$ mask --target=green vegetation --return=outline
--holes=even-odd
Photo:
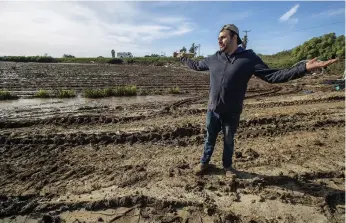
[[[61,89],[53,91],[54,92],[50,91],[50,92],[46,90],[42,89],[41,89],[36,93],[35,92],[34,97],[37,98],[69,98],[77,96],[73,90],[65,90]]]
[[[17,99],[20,98],[16,95],[12,95],[9,91],[5,90],[0,90],[0,100],[8,100]]]
[[[105,89],[85,89],[83,92],[83,96],[87,98],[100,98],[110,96],[109,94],[108,96]]]
[[[316,57],[321,60],[326,60],[338,57],[341,60],[331,65],[326,68],[326,72],[330,74],[343,74],[345,70],[345,36],[343,35],[336,37],[335,33],[331,33],[318,37],[313,38],[310,40],[305,42],[301,45],[287,51],[283,51],[273,55],[259,55],[263,61],[267,63],[269,67],[274,68],[288,68],[292,66],[296,63],[302,60],[315,58]]]
[[[123,96],[134,96],[139,95],[143,96],[148,95],[154,95],[173,94],[178,94],[182,93],[180,88],[178,87],[173,87],[166,89],[139,89],[138,90],[136,86],[121,86],[113,88],[95,89],[85,89],[83,92],[83,96],[87,98],[98,98],[109,97],[116,96],[114,97]]]
[[[133,96],[137,94],[137,87],[135,86],[121,86],[123,87],[118,87],[114,88],[113,92],[113,96]]]
[[[48,91],[41,89],[36,93],[35,92],[34,97],[39,98],[47,98],[51,97],[49,93],[48,92]]]
[[[0,61],[4,61],[19,62],[32,62],[49,63],[55,63],[59,61],[57,60],[59,59],[48,56],[3,56],[5,57],[0,57]]]
[[[272,55],[259,55],[263,60],[263,61],[267,63],[269,67],[278,68],[284,68],[289,67],[302,60],[315,58],[316,57],[321,60],[326,60],[338,57],[341,59],[345,59],[345,36],[343,35],[336,37],[335,33],[331,33],[318,37],[313,38],[310,40],[305,42],[301,45],[294,48],[290,50],[280,52],[276,54]]]
[[[61,98],[68,98],[75,97],[76,95],[76,93],[72,90],[67,90],[59,89],[55,94],[56,97]]]
[[[157,88],[159,89],[141,89],[138,91],[138,95],[144,96],[147,95],[163,95],[169,93],[169,89],[163,89]]]
[[[75,58],[75,56],[69,54],[65,54],[64,53],[63,58]]]
[[[315,37],[292,49],[280,52],[273,55],[264,55],[258,54],[267,65],[271,68],[288,68],[300,61],[317,57],[321,60],[331,59],[337,57],[341,59],[341,60],[327,68],[327,72],[332,73],[343,73],[345,69],[345,64],[342,59],[345,59],[345,35],[338,36],[334,33],[330,33],[319,37]],[[180,62],[179,58],[169,57],[161,57],[157,54],[147,55],[145,57],[129,58],[125,58],[121,59],[117,58],[105,58],[101,57],[93,58],[76,58],[73,56],[65,53],[62,58],[54,58],[46,55],[42,56],[8,56],[0,57],[0,61],[28,62],[57,63],[84,63],[117,64],[137,64],[146,65],[163,66],[171,64],[179,65]],[[195,53],[198,48],[194,43],[189,50],[189,52]],[[186,47],[184,47],[179,51],[183,52],[187,51]],[[203,57],[192,58],[198,60],[203,59]]]
[[[302,45],[297,47],[292,50],[292,56],[296,58],[297,60],[310,59],[317,57],[321,60],[326,60],[334,58],[345,58],[345,37],[346,36],[342,35],[338,37],[334,33],[330,33],[320,37],[316,37],[311,39],[312,40],[307,41]]]
[[[168,93],[173,94],[180,94],[181,92],[180,88],[178,87],[172,87],[168,89]]]
[[[114,96],[133,96],[137,95],[137,87],[135,86],[122,86],[113,88],[97,89],[87,89],[83,91],[83,93],[84,97],[91,98],[98,98]]]

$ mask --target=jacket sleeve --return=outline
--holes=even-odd
[[[204,60],[195,61],[187,57],[182,57],[181,56],[180,61],[186,65],[191,69],[198,71],[204,71],[209,70],[208,62],[208,58],[202,59]]]
[[[287,82],[291,80],[297,79],[305,76],[306,72],[307,72],[305,64],[300,64],[291,68],[283,69],[270,69],[262,60],[259,56],[255,55],[254,75],[265,81],[269,83],[282,83]]]

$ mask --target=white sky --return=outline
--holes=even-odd
[[[139,7],[138,2],[0,2],[0,55],[43,55],[47,52],[49,56],[60,57],[64,54],[70,54],[80,57],[90,57],[105,56],[110,57],[110,52],[113,48],[116,52],[127,51],[135,51],[137,56],[142,56],[151,51],[150,45],[159,39],[163,39],[183,35],[193,30],[193,25],[188,18],[166,15],[156,15],[151,12],[146,11]]]

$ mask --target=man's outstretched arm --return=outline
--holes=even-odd
[[[307,73],[306,64],[301,64],[297,66],[291,68],[283,69],[271,69],[264,63],[260,57],[256,56],[254,70],[254,75],[265,81],[269,83],[281,83],[296,79],[303,77]]]
[[[337,61],[339,59],[334,59],[326,61],[317,61],[317,58],[315,58],[306,63],[300,64],[296,66],[290,68],[282,69],[271,69],[263,62],[261,58],[256,55],[255,62],[254,71],[254,75],[265,81],[269,83],[281,83],[300,78],[305,76],[306,73],[314,69],[319,68],[325,67]]]
[[[191,69],[198,71],[204,71],[209,70],[207,59],[208,58],[206,58],[202,60],[196,61],[184,56],[182,56],[181,58],[180,56],[180,61],[186,65]]]

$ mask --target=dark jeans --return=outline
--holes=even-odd
[[[203,155],[201,159],[201,163],[209,163],[210,160],[213,153],[218,134],[222,129],[224,136],[224,142],[223,155],[222,159],[224,168],[232,167],[232,160],[234,149],[234,136],[237,130],[239,124],[240,114],[234,115],[235,114],[229,115],[224,115],[216,116],[212,111],[208,111],[206,120],[207,134],[205,141]]]

